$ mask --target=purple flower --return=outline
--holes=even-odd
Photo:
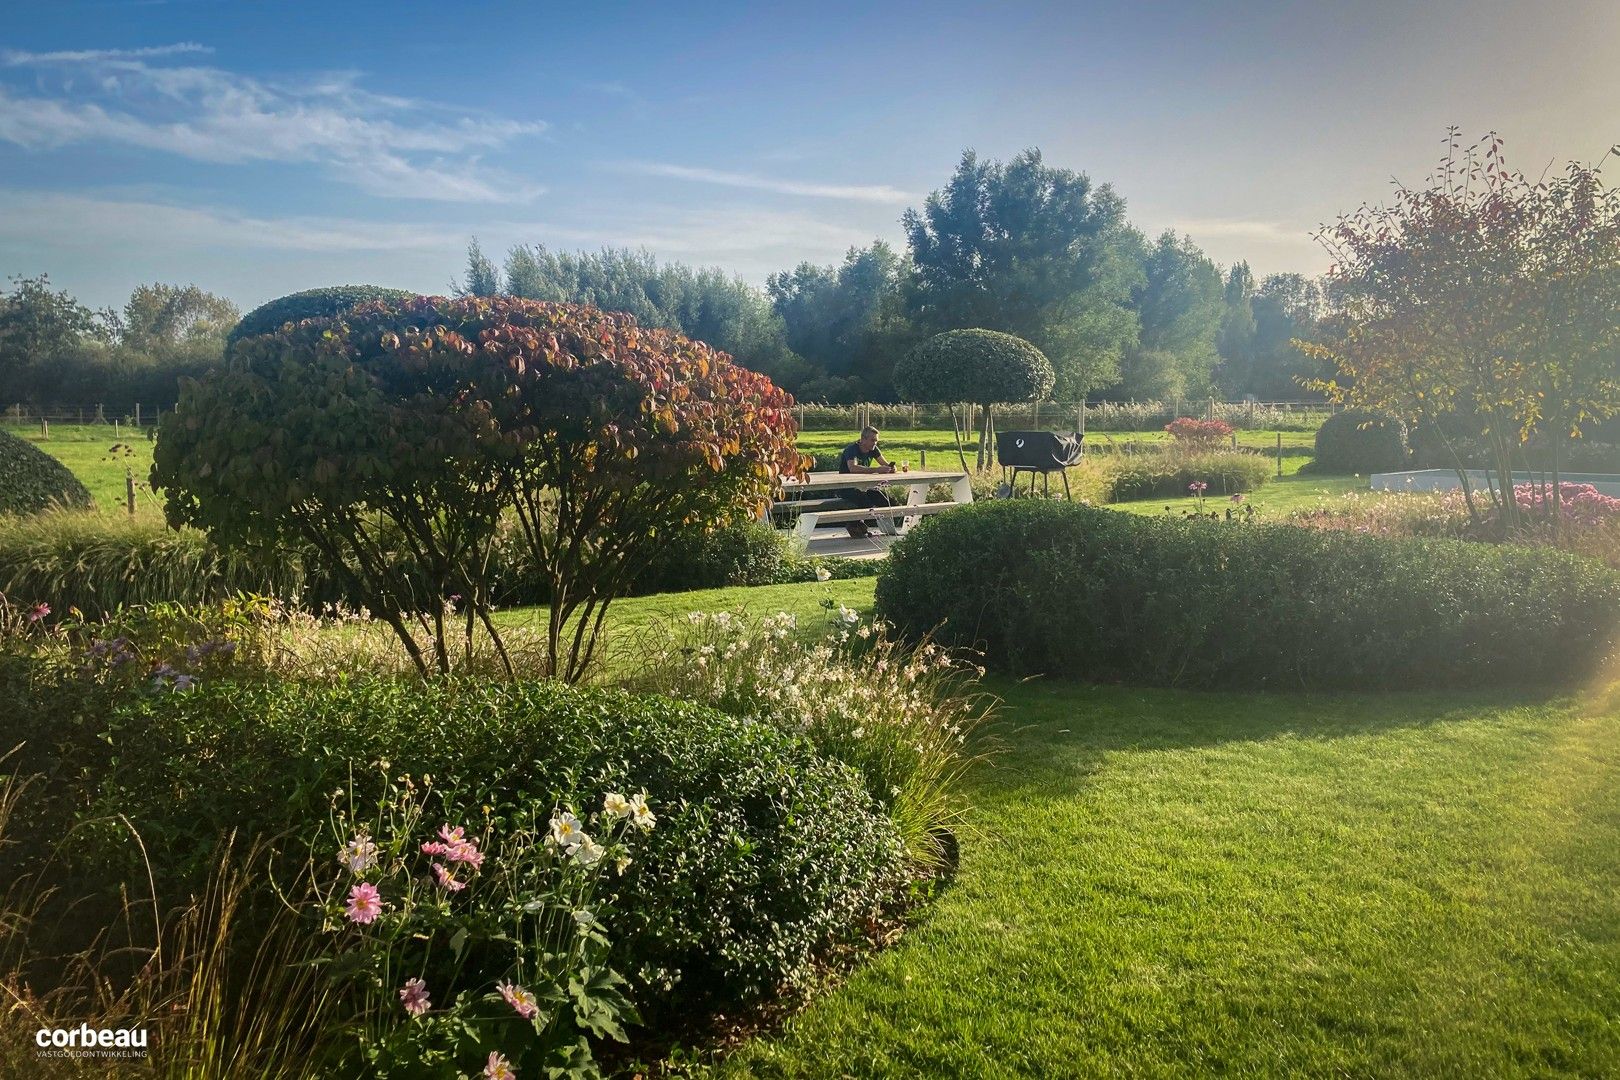
[[[30,624],[36,623],[42,620],[51,614],[52,609],[48,603],[41,602],[33,607],[28,614],[27,619]]]

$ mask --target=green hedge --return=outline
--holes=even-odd
[[[91,498],[86,488],[61,462],[23,439],[5,431],[0,431],[0,514],[33,514],[52,506],[87,507],[91,505]]]
[[[331,317],[360,303],[376,300],[401,301],[416,295],[408,291],[369,285],[344,285],[307,290],[274,299],[247,313],[230,332],[226,341],[227,352],[238,339],[274,332],[287,322],[296,322],[311,318]]]
[[[337,684],[203,683],[191,691],[150,694],[86,716],[55,712],[55,697],[36,684],[35,741],[69,747],[70,768],[32,759],[28,765],[71,776],[84,788],[82,841],[74,848],[90,866],[123,858],[123,874],[147,872],[113,822],[122,814],[137,827],[161,885],[200,881],[223,834],[275,835],[284,868],[298,867],[309,853],[297,842],[325,820],[334,788],[374,795],[379,783],[375,762],[386,759],[390,773],[431,774],[447,802],[443,814],[477,819],[486,804],[498,818],[518,806],[596,808],[606,790],[646,791],[660,825],[638,841],[633,865],[617,883],[624,900],[610,929],[624,974],[642,976],[645,994],[655,993],[666,972],[679,974],[672,994],[733,1001],[756,997],[807,974],[818,950],[850,931],[898,888],[903,856],[895,825],[873,803],[854,768],[818,757],[804,740],[769,726],[682,703],[544,682],[495,685],[358,680]]]
[[[895,546],[876,588],[878,613],[912,635],[935,629],[946,644],[983,646],[987,665],[1004,671],[1200,687],[1419,687],[1572,682],[1586,677],[1615,651],[1620,610],[1620,576],[1594,562],[1555,551],[1442,540],[1393,540],[1284,525],[1231,524],[1147,517],[1056,502],[1022,500],[974,506],[925,521]]]
[[[1360,410],[1348,410],[1329,417],[1316,434],[1314,470],[1326,473],[1366,474],[1406,469],[1410,457],[1407,427],[1398,419]]]

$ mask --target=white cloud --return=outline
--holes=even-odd
[[[1307,237],[1310,231],[1297,226],[1276,221],[1212,218],[1208,219],[1181,219],[1172,222],[1170,226],[1177,232],[1197,236],[1253,240],[1263,242],[1295,242]]]
[[[840,185],[766,177],[750,174],[656,162],[627,162],[612,167],[624,172],[789,195],[884,203],[898,203],[910,200],[912,195],[887,185]]]
[[[150,64],[145,60],[203,49],[188,43],[151,49],[3,54],[7,66],[67,70],[46,92],[22,93],[0,86],[0,139],[28,149],[52,149],[79,143],[121,144],[212,163],[273,162],[315,164],[341,181],[377,196],[461,202],[508,203],[529,201],[545,190],[539,186],[481,162],[479,152],[496,150],[546,129],[542,122],[448,113],[447,106],[370,93],[359,88],[354,73],[331,73],[303,82],[261,80],[212,67]]]

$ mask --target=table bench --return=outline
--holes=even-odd
[[[813,472],[801,479],[784,481],[784,497],[771,506],[771,515],[798,514],[792,530],[807,542],[816,539],[815,533],[819,526],[877,520],[883,536],[870,538],[868,547],[879,553],[885,546],[883,539],[903,534],[917,519],[973,502],[973,494],[969,474],[957,471],[914,470],[889,474],[849,474],[834,472]],[[887,508],[851,508],[834,493],[846,489],[866,489],[901,486],[908,488],[907,502]],[[952,497],[950,501],[926,502],[928,488],[937,484],[950,484]],[[839,536],[845,548],[854,538]]]

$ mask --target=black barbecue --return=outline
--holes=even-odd
[[[1011,474],[1010,491],[1016,490],[1018,474],[1024,472],[1030,473],[1030,491],[1033,495],[1036,473],[1041,476],[1043,493],[1047,493],[1050,473],[1057,472],[1062,476],[1065,498],[1070,497],[1066,469],[1081,460],[1083,433],[1061,434],[1043,431],[997,431],[997,456],[1002,468],[1004,481]]]

